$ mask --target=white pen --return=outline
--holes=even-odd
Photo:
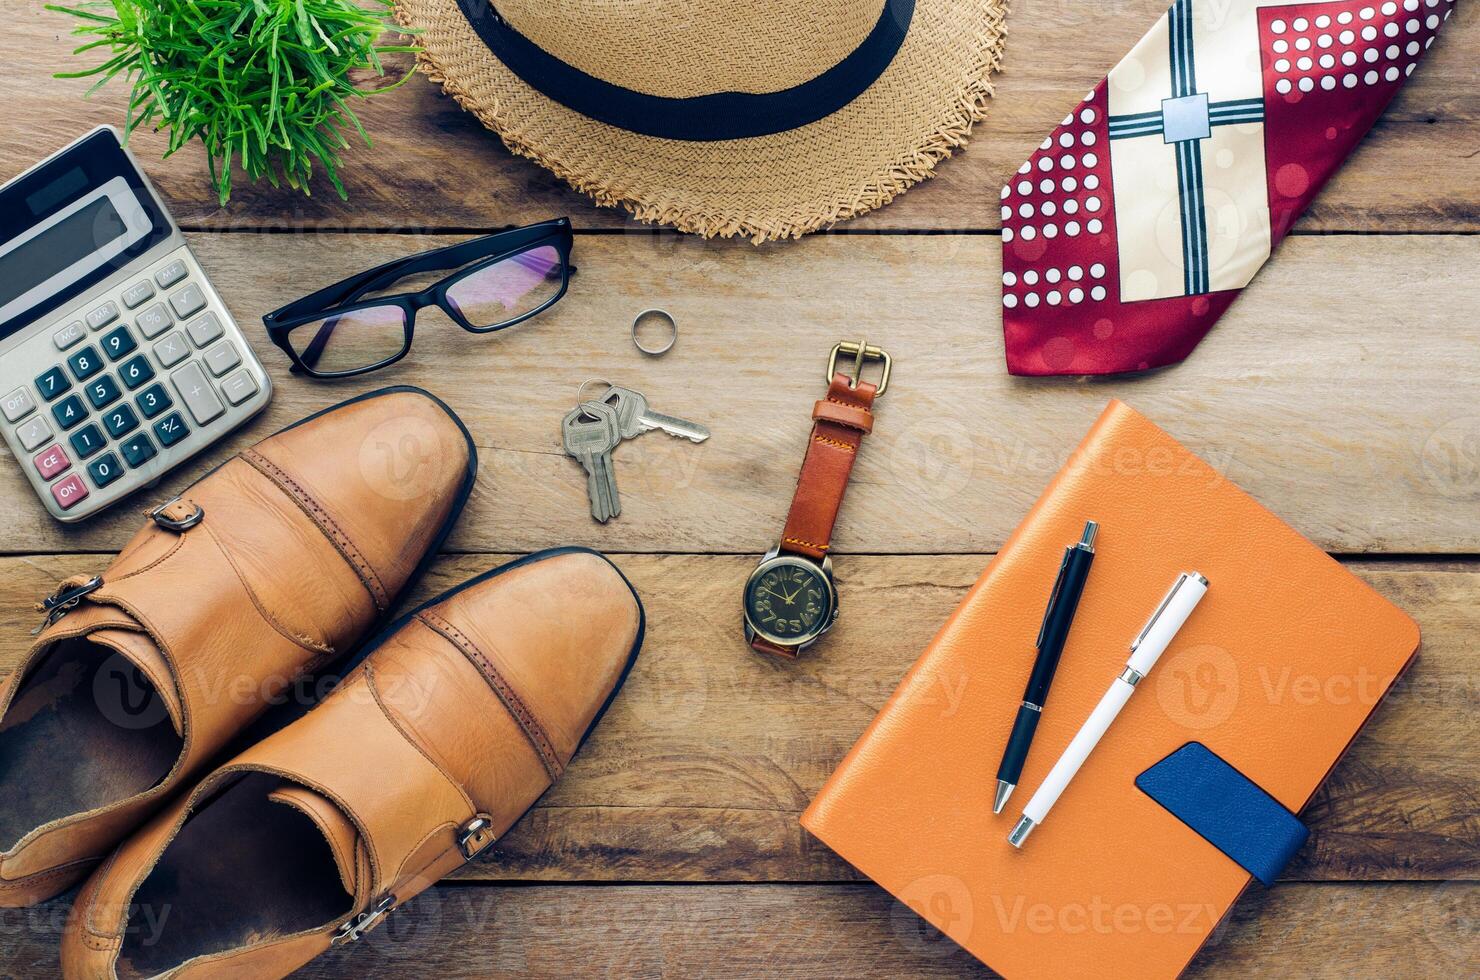
[[[1131,645],[1131,655],[1124,670],[1114,681],[1027,804],[1020,819],[1008,836],[1008,842],[1019,848],[1034,828],[1042,822],[1129,699],[1136,686],[1155,664],[1208,590],[1208,580],[1196,571],[1181,574]]]

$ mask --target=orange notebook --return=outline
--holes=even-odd
[[[1008,977],[1173,977],[1185,967],[1251,880],[1250,873],[1136,785],[1137,777],[1191,742],[1199,742],[1291,812],[1302,810],[1416,651],[1420,632],[1411,619],[1134,410],[1114,401],[931,643],[801,818],[808,831],[988,965]],[[1024,805],[1129,657],[1129,645],[1178,573],[1193,569],[1209,578],[1209,592],[1044,821],[1018,851],[1005,840]],[[1064,548],[1078,539],[1086,519],[1100,522],[1095,561],[1018,787],[1001,816],[991,814],[996,770],[1035,655],[1034,642]]]

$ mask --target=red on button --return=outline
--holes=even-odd
[[[79,503],[89,495],[89,491],[79,475],[73,474],[59,481],[51,486],[51,492],[62,509],[67,510]]]
[[[59,445],[54,445],[38,454],[34,459],[34,464],[41,477],[48,480],[69,468],[71,463],[67,455]]]

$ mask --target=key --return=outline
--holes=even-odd
[[[688,439],[696,443],[702,443],[710,437],[710,432],[706,427],[690,421],[651,411],[644,395],[634,390],[612,385],[599,401],[613,406],[617,411],[622,437],[626,439],[634,438],[641,433],[657,429],[675,437]]]
[[[611,462],[611,453],[622,440],[615,409],[602,403],[590,403],[577,408],[566,415],[562,423],[562,435],[565,451],[581,462],[588,475],[588,494],[593,518],[602,524],[620,514],[620,503]]]

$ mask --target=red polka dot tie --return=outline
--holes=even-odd
[[[1043,143],[1001,190],[1004,330],[1009,371],[1019,375],[1103,374],[1151,369],[1183,360],[1251,279],[1406,80],[1454,8],[1454,0],[1291,2],[1284,0],[1176,0],[1170,10]]]

